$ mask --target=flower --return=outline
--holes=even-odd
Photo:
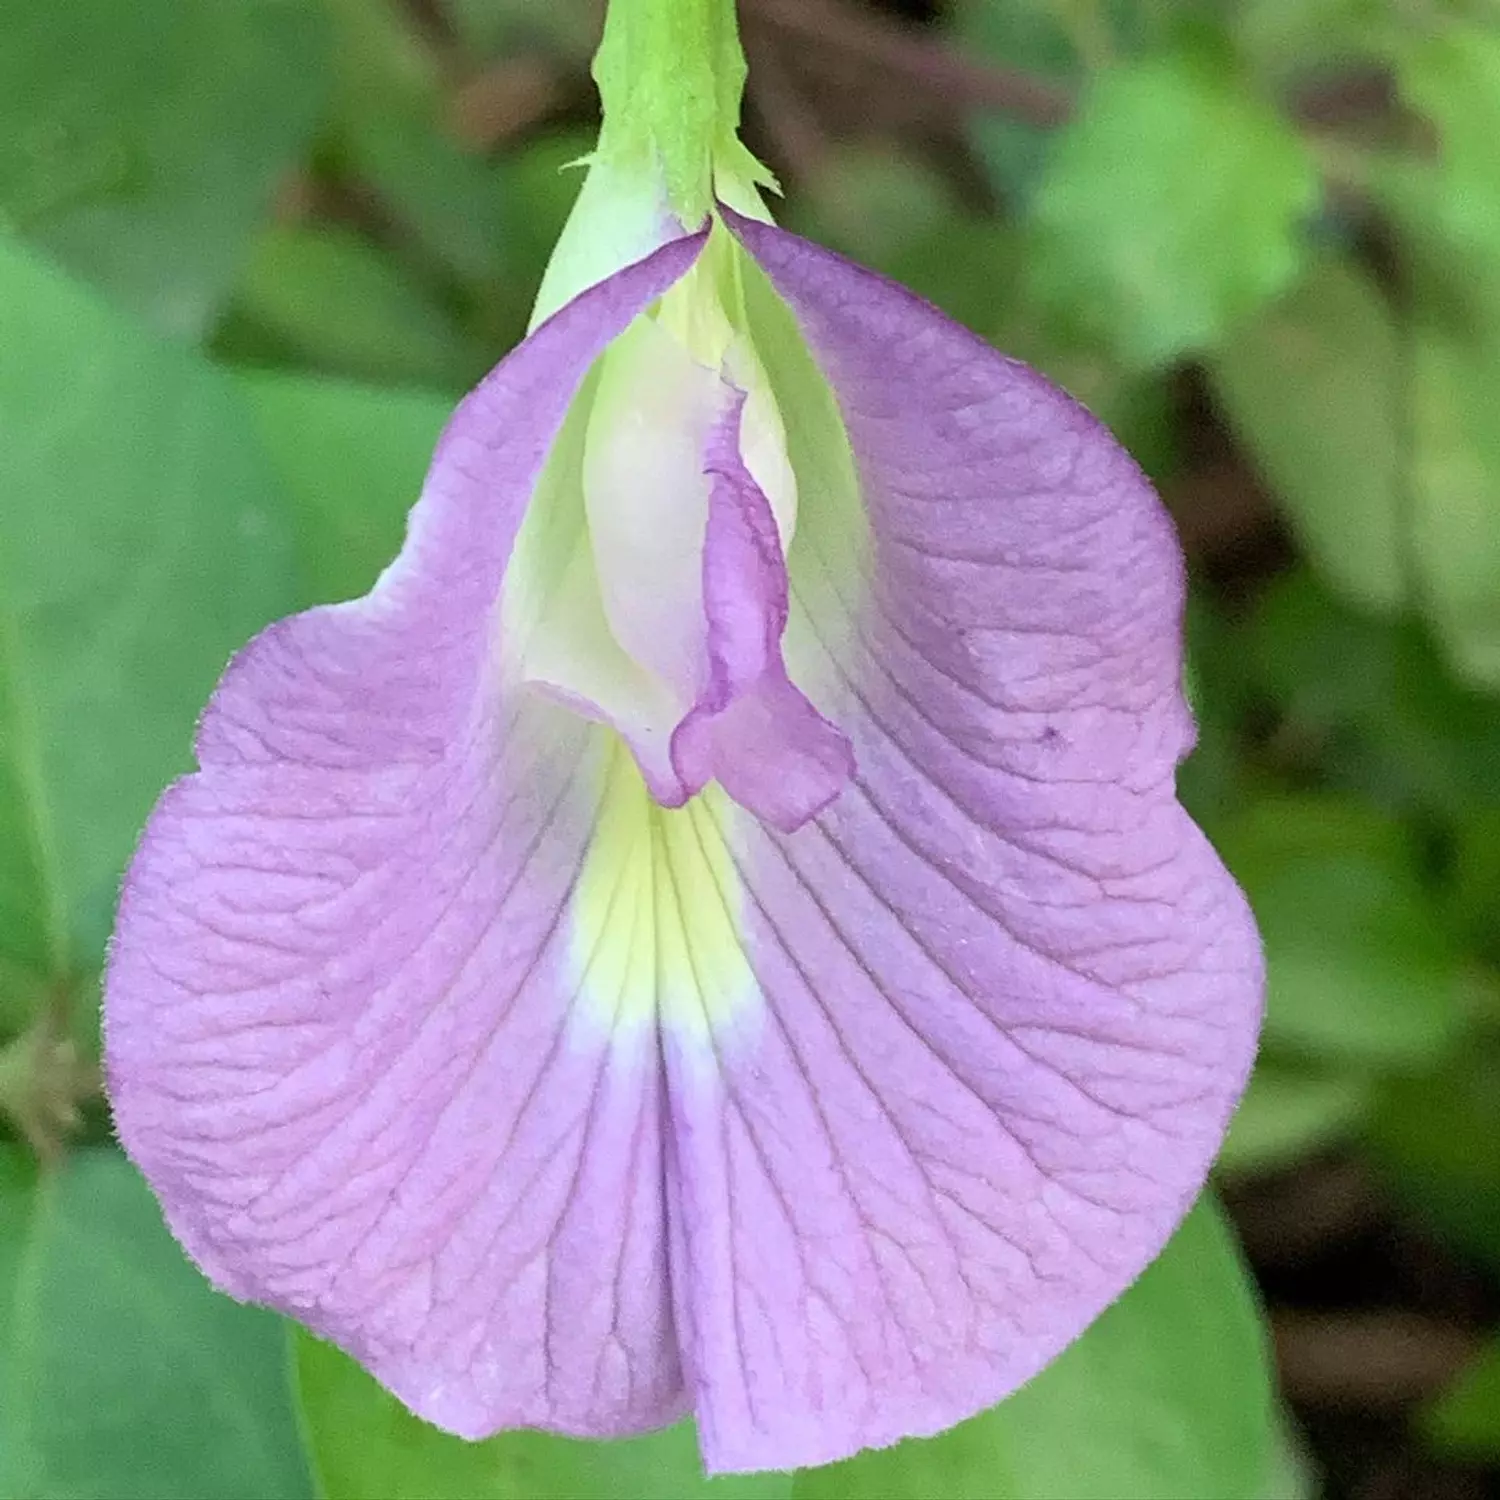
[[[421,1416],[467,1438],[525,1425],[596,1438],[646,1431],[692,1412],[710,1471],[803,1467],[948,1426],[1001,1399],[1055,1356],[1157,1253],[1199,1190],[1253,1056],[1262,988],[1259,943],[1240,893],[1174,798],[1174,769],[1193,739],[1181,685],[1182,564],[1168,518],[1130,457],[1070,398],[893,285],[764,221],[763,172],[734,134],[743,70],[728,0],[614,0],[595,68],[606,110],[598,152],[542,288],[534,331],[460,406],[440,442],[401,553],[366,597],[273,624],[232,662],[199,724],[196,771],[164,793],[127,875],[106,977],[106,1064],[118,1131],[190,1256],[225,1291],[284,1310],[348,1350]]]
[[[192,1258],[228,1293],[279,1307],[349,1350],[420,1415],[469,1438],[524,1424],[588,1437],[633,1433],[694,1413],[710,1471],[799,1467],[945,1427],[1003,1398],[1068,1344],[1153,1258],[1198,1193],[1253,1055],[1262,986],[1258,940],[1240,893],[1174,797],[1174,769],[1193,739],[1181,685],[1182,566],[1170,523],[1145,478],[1105,429],[1067,396],[898,287],[780,229],[724,211],[711,234],[678,238],[585,291],[545,322],[462,403],[441,440],[401,553],[368,596],[273,624],[232,662],[200,723],[198,763],[158,804],[128,875],[107,976],[107,1072],[120,1135]]]

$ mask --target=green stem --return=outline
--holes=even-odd
[[[592,68],[604,110],[597,159],[619,165],[657,167],[664,176],[669,205],[685,226],[699,224],[714,205],[716,177],[726,174],[753,182],[769,181],[768,176],[737,138],[747,68],[739,39],[733,0],[609,0],[602,40]]]

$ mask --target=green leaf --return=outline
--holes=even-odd
[[[808,176],[799,195],[781,216],[789,228],[821,242],[877,270],[892,275],[916,251],[923,266],[938,258],[932,254],[960,224],[953,193],[940,176],[917,156],[890,146],[848,145],[831,148]]]
[[[1500,40],[1492,28],[1449,23],[1408,31],[1393,52],[1397,82],[1405,104],[1425,117],[1437,139],[1438,150],[1375,156],[1363,168],[1370,190],[1400,232],[1399,265],[1424,321],[1436,317],[1456,330],[1476,329],[1484,339],[1500,338],[1500,168],[1492,149],[1495,131],[1500,129]]]
[[[954,9],[952,22],[958,44],[968,53],[1052,84],[1062,93],[1071,93],[1084,74],[1083,63],[1063,21],[1063,7],[1034,0],[994,3],[990,0],[962,0]],[[1006,113],[977,111],[968,127],[977,154],[995,188],[1009,205],[1027,205],[1037,183],[1042,179],[1049,161],[1055,132],[1047,127]]]
[[[8,1147],[0,1151],[0,1494],[38,1500],[297,1500],[312,1493],[290,1396],[283,1327],[272,1315],[242,1306],[214,1292],[185,1258],[163,1226],[155,1202],[135,1170],[113,1150],[84,1151],[54,1172],[39,1175]]]
[[[554,56],[583,64],[598,41],[598,16],[591,5],[572,0],[561,5],[540,7],[531,0],[446,0],[445,11],[451,15],[453,24],[472,52],[485,57],[523,51],[529,46],[545,50]]]
[[[1500,423],[1500,324],[1489,338],[1479,329],[1450,327],[1433,320],[1418,329],[1414,358],[1414,406],[1412,417],[1414,515],[1412,544],[1421,584],[1421,600],[1456,670],[1477,683],[1500,689]]]
[[[1425,114],[1440,138],[1437,161],[1406,159],[1378,163],[1371,184],[1402,233],[1401,258],[1414,308],[1410,419],[1413,546],[1421,603],[1459,671],[1488,688],[1500,687],[1500,439],[1493,416],[1500,399],[1500,160],[1493,146],[1500,124],[1500,38],[1491,27],[1448,23],[1416,31],[1396,53],[1397,77],[1405,102]]]
[[[1275,1453],[1270,1375],[1260,1316],[1231,1236],[1212,1201],[1199,1203],[1154,1265],[1071,1348],[1008,1401],[935,1439],[914,1440],[796,1476],[795,1500],[886,1500],[895,1496],[939,1496],[949,1500],[1195,1500],[1205,1496],[1259,1495],[1268,1483]]]
[[[346,105],[351,99],[383,97],[399,110],[436,105],[444,86],[440,56],[424,35],[422,25],[403,0],[319,0],[333,26],[335,43],[334,52],[335,91]]]
[[[1447,1457],[1471,1461],[1500,1460],[1500,1338],[1486,1346],[1477,1359],[1422,1414],[1421,1424],[1434,1446]]]
[[[373,188],[404,231],[463,278],[478,282],[495,276],[502,264],[512,216],[499,165],[461,146],[442,129],[450,93],[436,52],[426,42],[409,8],[397,0],[323,0],[338,33],[333,133],[360,179]]]
[[[1475,807],[1454,829],[1455,845],[1449,883],[1451,919],[1474,951],[1486,960],[1495,972],[1500,974],[1500,929],[1495,920],[1500,888],[1500,796],[1491,805]]]
[[[4,594],[0,592],[0,1025],[22,1021],[25,1011],[18,1001],[26,979],[62,975],[68,964],[67,914],[61,889],[52,814],[43,780],[41,736],[36,709],[24,678],[23,645],[18,622]]]
[[[299,1330],[294,1343],[304,1417],[316,1466],[328,1500],[594,1500],[785,1500],[791,1493],[791,1476],[776,1473],[704,1479],[691,1423],[638,1438],[609,1442],[584,1442],[528,1431],[509,1432],[479,1443],[469,1443],[434,1429],[414,1416],[345,1354]]]
[[[505,274],[511,212],[503,174],[493,163],[463,148],[439,130],[423,107],[400,109],[384,98],[353,103],[344,111],[343,140],[357,171],[373,186],[404,229],[459,278],[476,283],[491,282]]]
[[[1025,247],[1012,226],[998,219],[956,215],[932,223],[922,237],[896,247],[888,263],[878,264],[860,247],[853,257],[903,283],[941,308],[949,316],[1011,352],[1011,327],[1023,313],[1017,297]]]
[[[471,326],[497,354],[524,335],[537,289],[584,180],[584,170],[561,171],[568,163],[577,168],[595,147],[595,131],[575,129],[512,146],[498,157],[477,154],[451,137],[452,82],[404,0],[323,0],[336,22],[338,45],[334,139],[356,174],[374,188],[406,247],[416,247],[461,283]],[[513,15],[501,17],[493,0],[482,0],[465,10],[448,3],[443,11],[476,57],[503,56],[538,44],[553,60],[571,52],[582,65],[598,40],[598,18],[579,6],[538,7],[530,0],[502,0]]]
[[[0,218],[164,330],[195,337],[207,328],[284,171],[309,142],[325,92],[326,34],[315,6],[282,0],[12,0],[5,10],[0,58]]]
[[[382,389],[309,376],[243,372],[236,376],[289,496],[301,570],[302,602],[309,604],[351,598],[365,593],[401,547],[406,514],[417,499],[436,441],[454,406],[450,398],[421,392]]]
[[[45,966],[52,977],[98,962],[125,860],[153,800],[174,773],[186,768],[195,718],[231,652],[291,602],[292,559],[283,532],[277,483],[232,384],[188,350],[158,342],[52,268],[0,240],[0,602],[0,824],[23,835],[0,843],[6,925],[0,928],[0,962]]]
[[[1263,1172],[1282,1168],[1317,1150],[1347,1138],[1357,1130],[1371,1109],[1373,1091],[1368,1081],[1356,1073],[1322,1074],[1305,1068],[1264,1059],[1257,1066],[1233,1120],[1218,1161],[1220,1171],[1239,1173]]]
[[[1301,263],[1298,222],[1315,207],[1319,187],[1312,161],[1296,133],[1267,106],[1188,62],[1157,61],[1111,70],[1098,78],[1077,119],[1063,130],[1036,200],[1033,278],[1039,296],[1074,316],[1133,366],[1160,365],[1213,343],[1233,324],[1293,282]]]
[[[329,372],[370,379],[428,383],[460,391],[484,373],[486,357],[457,327],[448,313],[422,285],[381,250],[350,230],[328,227],[277,227],[262,235],[237,291],[235,315],[267,330],[307,362]]]
[[[1330,797],[1268,798],[1219,831],[1217,841],[1223,857],[1250,897],[1265,944],[1268,974],[1266,1038],[1304,1056],[1349,1058],[1398,1067],[1421,1064],[1443,1055],[1456,1044],[1464,1025],[1462,974],[1459,958],[1433,903],[1417,877],[1413,856],[1401,827],[1372,808]]]
[[[1353,601],[1388,610],[1399,606],[1406,592],[1403,561],[1400,390],[1396,324],[1380,292],[1360,270],[1336,260],[1319,263],[1285,299],[1235,330],[1210,358],[1209,371],[1220,404],[1283,504],[1313,564],[1325,578]]]
[[[1494,146],[1500,134],[1500,36],[1491,27],[1450,23],[1414,29],[1397,55],[1397,78],[1403,99],[1437,126],[1441,140],[1441,155],[1437,170],[1425,163],[1424,174],[1437,195],[1443,230],[1458,238],[1486,246],[1490,254],[1500,259],[1500,240],[1495,239],[1500,223],[1500,166]]]
[[[1500,801],[1500,702],[1454,681],[1424,629],[1415,621],[1371,617],[1342,606],[1305,571],[1295,570],[1280,577],[1264,594],[1249,624],[1234,643],[1256,683],[1284,715],[1280,740],[1304,745],[1320,777],[1383,803],[1437,813],[1466,828],[1484,806]],[[1221,653],[1215,670],[1232,671],[1234,662]]]
[[[1385,1080],[1367,1130],[1367,1144],[1393,1193],[1421,1214],[1427,1225],[1452,1243],[1500,1269],[1500,1054],[1492,1043],[1469,1048],[1443,1068],[1417,1077]]]
[[[1289,1412],[1283,1407],[1277,1414],[1275,1447],[1267,1480],[1257,1495],[1257,1500],[1321,1500],[1323,1490],[1316,1467],[1307,1450],[1307,1445]]]
[[[1241,0],[1228,8],[1236,47],[1263,72],[1280,82],[1290,79],[1304,81],[1315,67],[1348,69],[1362,61],[1374,62],[1379,56],[1379,42],[1388,20],[1388,7],[1380,0]]]

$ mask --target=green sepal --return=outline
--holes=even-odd
[[[592,70],[603,105],[603,123],[595,160],[616,167],[662,174],[669,206],[687,228],[697,227],[711,210],[716,194],[740,196],[758,186],[774,186],[774,179],[737,138],[746,70],[732,0],[612,0]]]

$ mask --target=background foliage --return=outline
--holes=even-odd
[[[1500,10],[1492,0],[956,0],[945,5],[743,0],[751,140],[784,180],[783,221],[899,277],[1088,401],[1139,455],[1176,511],[1194,570],[1190,639],[1201,739],[1182,792],[1253,898],[1268,943],[1270,1004],[1264,1055],[1221,1162],[1220,1183],[1272,1310],[1282,1401],[1255,1291],[1224,1215],[1206,1200],[1142,1281],[1032,1387],[948,1436],[798,1475],[702,1481],[688,1428],[608,1448],[520,1434],[469,1447],[424,1428],[336,1352],[209,1291],[166,1234],[146,1189],[113,1147],[97,1083],[97,979],[120,870],[151,800],[186,763],[193,719],[229,653],[264,622],[295,607],[362,592],[391,553],[451,403],[518,338],[592,134],[587,68],[599,13],[578,0],[0,0],[0,1498],[451,1497],[854,1497],[1477,1496],[1500,1459],[1500,591]]]

